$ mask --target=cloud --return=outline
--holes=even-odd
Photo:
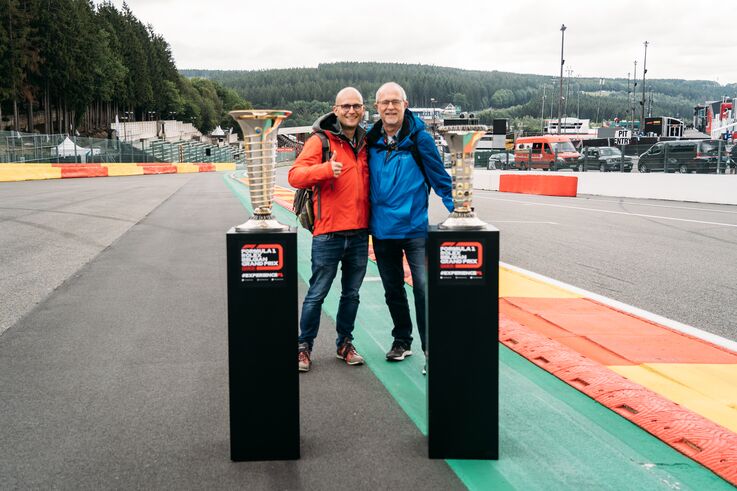
[[[645,40],[649,41],[647,65],[649,78],[719,79],[722,83],[737,82],[737,64],[733,63],[735,17],[723,1],[703,0],[697,4],[686,0],[672,0],[667,3],[626,0],[605,3],[579,0],[544,2],[525,0],[503,3],[474,0],[458,0],[442,6],[418,1],[375,0],[370,3],[339,4],[325,1],[282,0],[278,3],[222,0],[215,3],[186,0],[126,0],[132,11],[142,22],[151,24],[171,45],[179,68],[243,69],[284,68],[339,61],[375,61],[417,63],[477,70],[496,70],[557,76],[560,70],[561,24],[566,24],[564,60],[574,73],[586,77],[626,78],[636,59],[641,77]],[[123,0],[113,0],[119,8]]]

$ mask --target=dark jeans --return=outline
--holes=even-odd
[[[417,326],[420,336],[422,350],[426,352],[426,313],[425,308],[426,286],[426,275],[425,238],[403,239],[387,239],[381,240],[373,237],[373,247],[385,294],[386,303],[389,309],[394,325],[392,333],[395,342],[401,342],[410,348],[412,341],[412,325],[404,280],[404,272],[402,260],[403,254],[406,255],[412,277]]]
[[[318,333],[322,304],[329,291],[337,273],[338,263],[342,264],[341,270],[342,274],[341,282],[342,290],[336,320],[336,329],[337,333],[336,346],[340,346],[345,339],[353,340],[352,333],[359,303],[359,290],[366,272],[368,256],[368,235],[366,231],[350,236],[341,236],[330,233],[313,237],[311,255],[312,272],[308,291],[304,299],[301,316],[299,342],[308,344],[311,351],[315,339]]]

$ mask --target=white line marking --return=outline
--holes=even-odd
[[[608,200],[604,200],[589,198],[581,198],[584,199],[589,199],[593,202],[600,202],[615,203],[636,206],[643,206],[665,208],[699,211],[713,212],[718,213],[737,214],[737,211],[712,209],[691,207],[683,206],[677,206],[656,204],[644,203],[639,203],[626,201]],[[730,206],[729,204],[724,206]]]
[[[715,334],[704,331],[695,327],[672,320],[667,318],[592,292],[588,291],[522,268],[499,261],[500,266],[569,291],[578,294],[614,308],[640,317],[653,322],[706,341],[731,351],[737,353],[737,342],[727,339]]]
[[[609,210],[605,210],[565,205],[560,205],[548,203],[541,203],[517,200],[487,197],[488,196],[479,196],[479,198],[498,201],[510,202],[532,206],[546,206],[594,212],[649,218],[702,224],[737,228],[737,224],[733,224],[717,222],[706,221],[669,217],[645,214],[641,214],[617,211]]]
[[[557,225],[560,223],[549,221],[516,221],[512,220],[508,221],[499,220],[493,222],[494,224],[499,223],[511,223],[532,224],[546,224]]]

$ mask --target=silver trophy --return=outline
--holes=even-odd
[[[278,222],[272,214],[272,209],[275,181],[276,145],[277,129],[285,119],[291,115],[291,111],[283,110],[254,109],[232,111],[228,114],[237,121],[243,132],[244,149],[251,204],[253,208],[253,216],[244,223],[235,227],[236,232],[273,231],[288,230],[288,226]]]
[[[450,171],[452,178],[452,193],[454,209],[447,219],[437,226],[440,229],[474,230],[487,228],[487,224],[478,218],[473,211],[472,205],[473,191],[473,183],[474,153],[476,145],[486,132],[488,127],[481,125],[465,125],[461,126],[441,126],[438,130],[443,136],[449,148],[453,161]]]

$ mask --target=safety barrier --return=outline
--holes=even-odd
[[[177,164],[161,163],[115,164],[62,164],[50,163],[34,164],[0,163],[0,182],[69,178],[144,175],[222,171],[236,170],[236,163],[217,162],[219,163],[199,163]]]
[[[499,177],[499,192],[506,192],[554,196],[564,196],[575,197],[577,194],[577,186],[578,178],[574,176],[542,175],[522,175],[506,174]]]
[[[668,200],[737,205],[737,176],[720,174],[670,174],[658,173],[582,172],[559,173],[563,176],[578,178],[577,189],[578,194],[632,198]],[[474,172],[474,189],[500,191],[501,177],[511,175],[521,175],[520,171],[476,170]],[[524,172],[524,175],[551,176],[546,172]]]

